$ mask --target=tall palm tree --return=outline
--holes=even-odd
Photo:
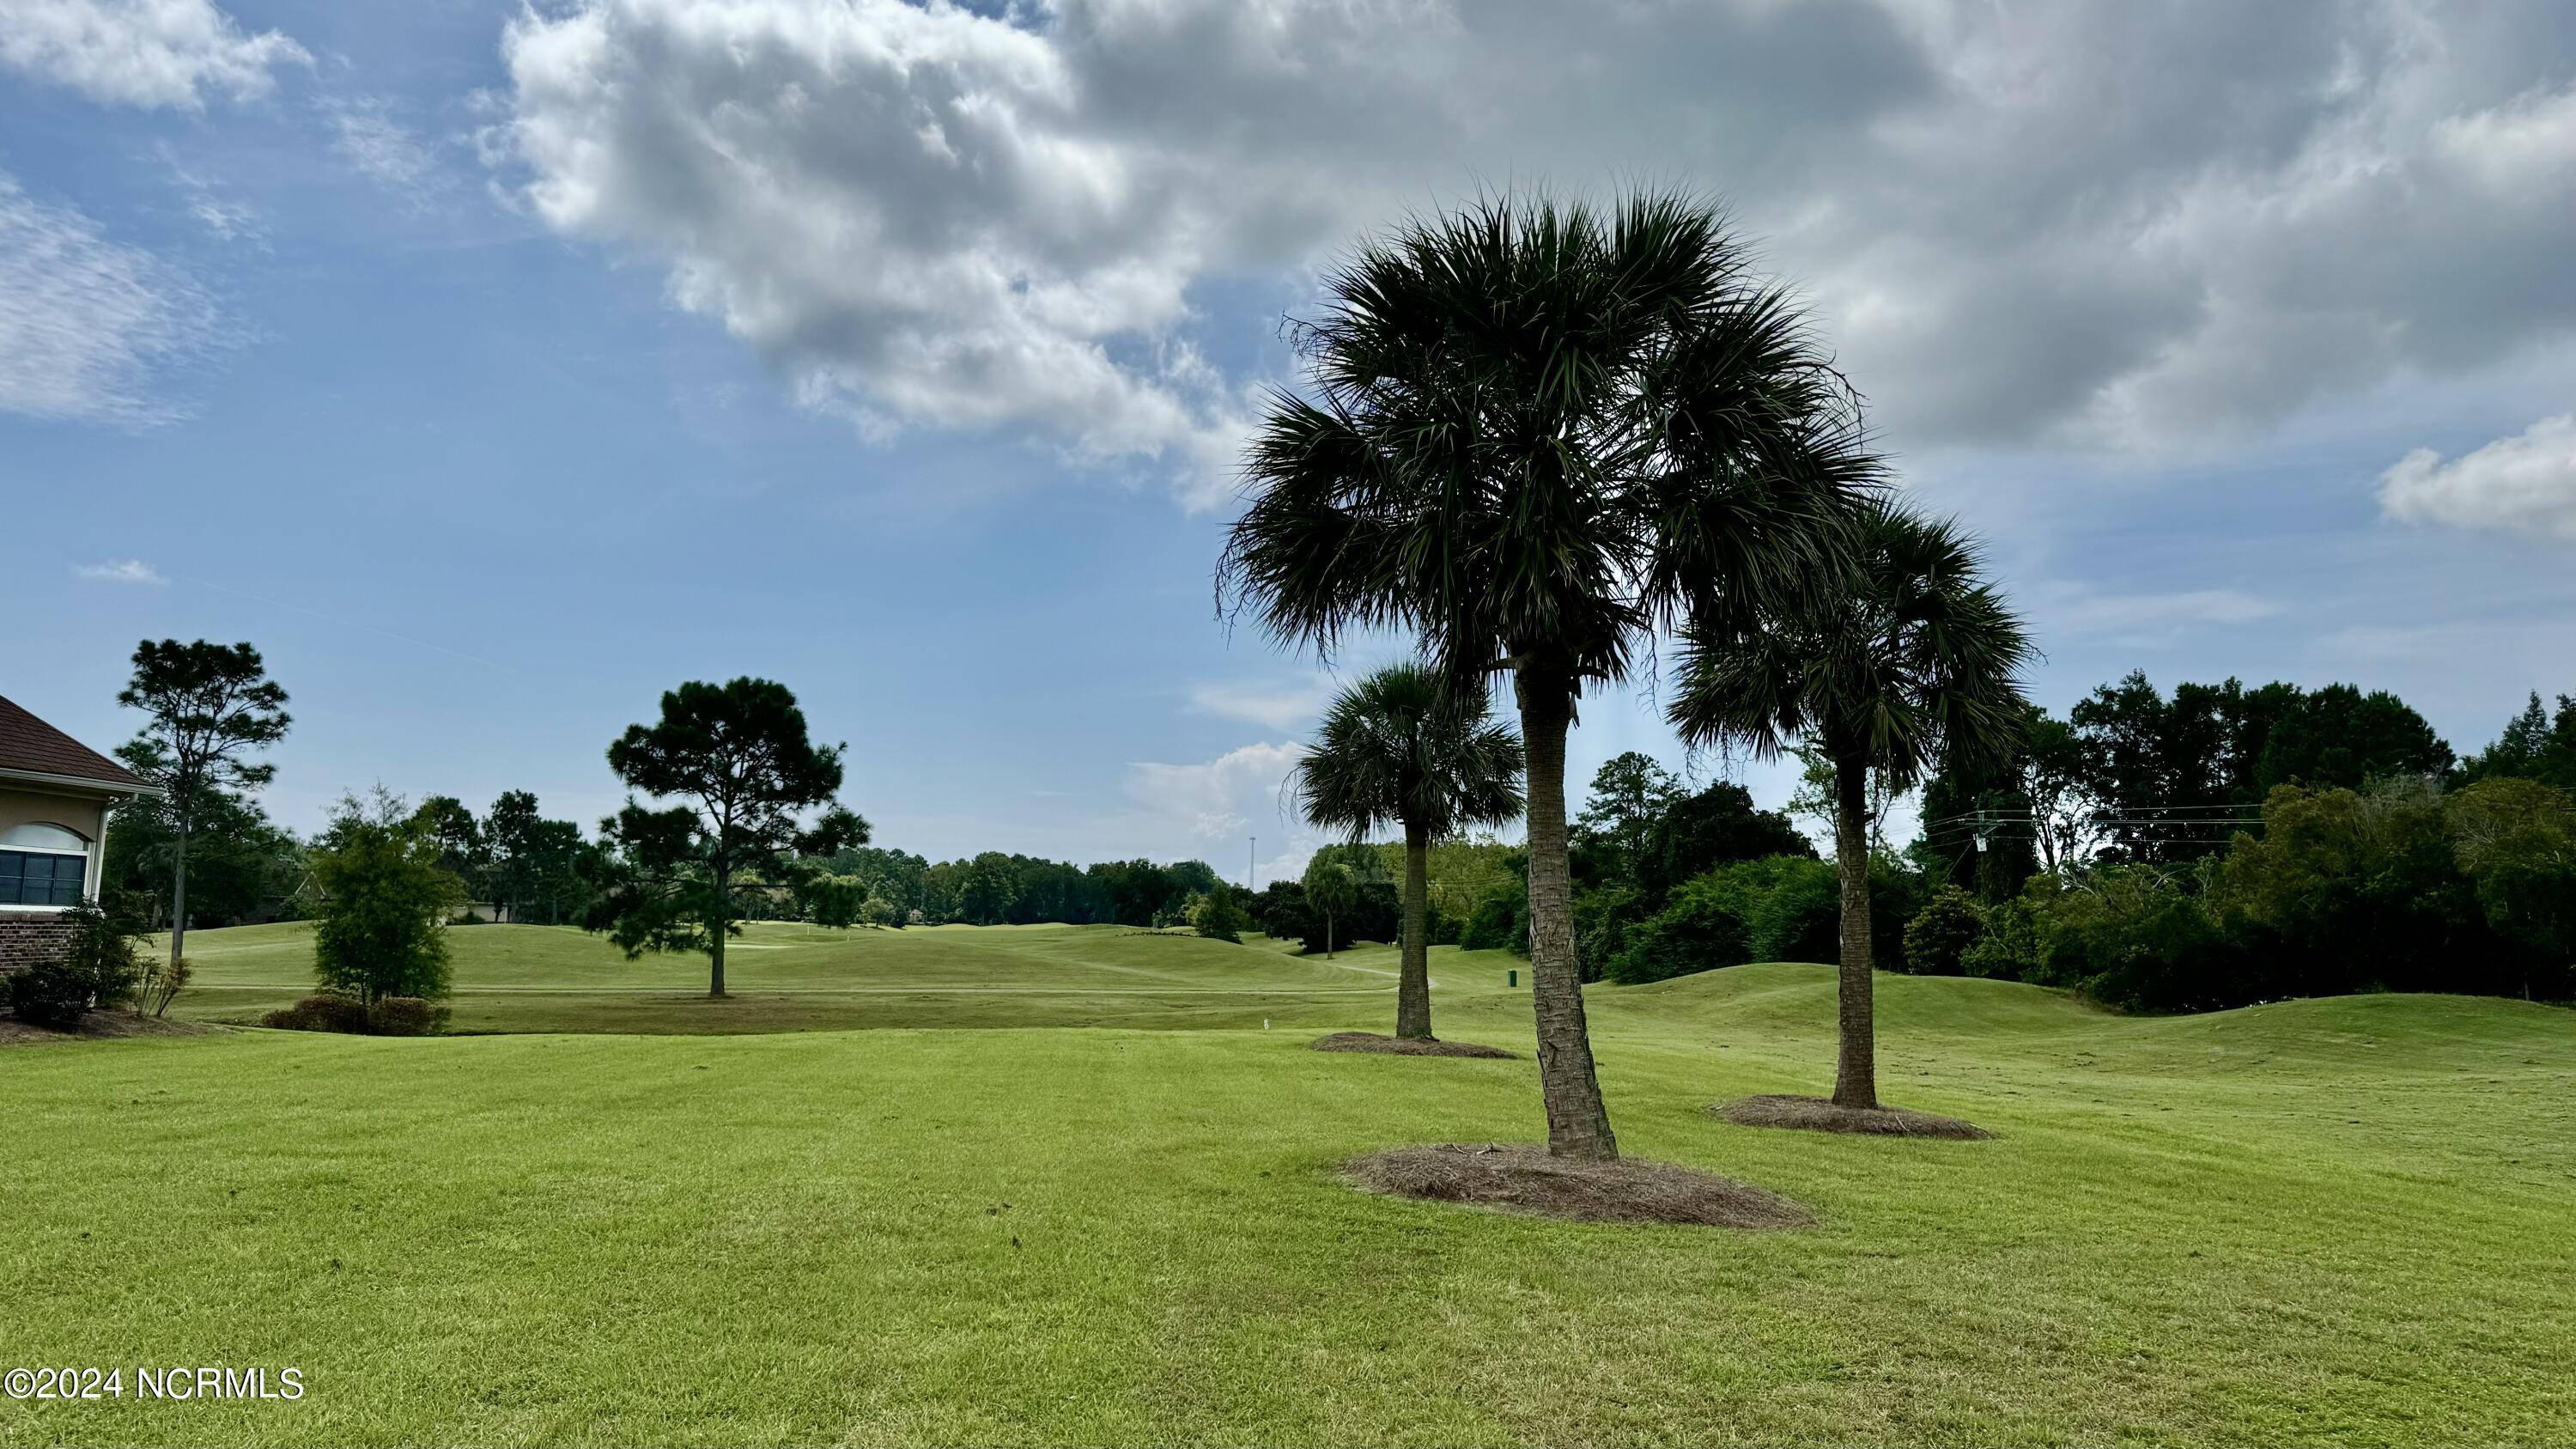
[[[1518,739],[1488,715],[1485,694],[1455,689],[1440,672],[1421,664],[1399,664],[1378,670],[1343,692],[1325,712],[1314,749],[1297,765],[1297,792],[1307,821],[1361,840],[1381,824],[1401,825],[1405,858],[1396,1036],[1432,1039],[1427,956],[1427,859],[1430,842],[1472,825],[1501,825],[1521,815],[1524,757]]]
[[[1732,744],[1769,756],[1793,738],[1814,739],[1833,764],[1841,903],[1838,1066],[1833,1101],[1850,1108],[1875,1109],[1873,953],[1868,875],[1868,789],[1872,770],[1891,791],[1911,787],[1940,761],[1967,766],[2008,757],[2022,735],[2027,707],[2016,677],[2033,654],[2024,626],[1984,577],[1981,548],[1952,521],[1918,515],[1882,496],[1864,506],[1855,541],[1858,557],[1849,590],[1748,629],[1692,632],[1686,640],[1680,685],[1669,708],[1672,720],[1694,744]]]
[[[1254,614],[1274,637],[1327,654],[1352,631],[1410,627],[1442,674],[1463,687],[1511,672],[1526,752],[1533,997],[1551,1153],[1615,1159],[1618,1148],[1597,1085],[1574,948],[1564,783],[1564,747],[1582,689],[1623,681],[1657,632],[1704,614],[1717,628],[1783,609],[1845,567],[1848,504],[1880,477],[1863,444],[1855,400],[1783,291],[1756,281],[1718,209],[1694,197],[1646,193],[1606,210],[1509,196],[1405,224],[1360,248],[1327,282],[1324,308],[1292,332],[1308,366],[1309,392],[1274,396],[1245,456],[1249,508],[1234,526],[1219,572],[1220,599]]]

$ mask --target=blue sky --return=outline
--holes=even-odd
[[[2484,743],[2530,688],[2576,691],[2576,278],[2576,40],[2553,8],[2230,7],[2072,20],[2003,6],[1644,7],[1607,20],[1550,7],[1323,6],[1086,0],[992,11],[759,0],[368,6],[0,0],[0,487],[12,543],[0,604],[16,622],[0,691],[101,747],[132,731],[112,701],[138,637],[251,639],[295,697],[271,810],[302,830],[345,788],[540,797],[550,812],[592,821],[617,801],[604,744],[680,679],[763,673],[795,688],[822,736],[850,742],[848,798],[891,843],[939,858],[989,847],[1076,858],[1202,855],[1233,874],[1258,832],[1266,879],[1310,846],[1273,797],[1329,680],[1213,617],[1209,575],[1230,511],[1223,468],[1263,385],[1294,379],[1277,327],[1341,244],[1391,215],[1500,183],[1594,189],[1641,177],[1722,191],[1842,351],[1911,487],[1981,529],[2048,653],[2033,692],[2056,708],[2121,672],[2395,688],[2465,751]],[[1574,770],[1631,747],[1685,763],[1644,696],[1588,704]]]

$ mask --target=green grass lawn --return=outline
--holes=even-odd
[[[452,1030],[462,1033],[544,1031],[683,1033],[916,1026],[1123,1025],[1171,1028],[1346,1020],[1357,1003],[1383,997],[1391,1021],[1396,952],[1383,944],[1339,952],[1329,962],[1256,937],[1248,946],[1106,926],[950,927],[836,931],[801,924],[753,922],[728,946],[728,1000],[709,1000],[705,956],[650,954],[631,962],[603,938],[566,927],[487,925],[453,930]],[[311,924],[291,923],[191,933],[187,951],[198,975],[174,1014],[243,1025],[313,990]],[[1442,970],[1442,984],[1458,989],[1499,989],[1517,962],[1497,956],[1471,970]]]
[[[2114,1018],[2017,984],[1882,977],[1887,1096],[1998,1130],[1986,1144],[1848,1138],[1729,1126],[1702,1112],[1712,1099],[1827,1085],[1833,1008],[1827,969],[1775,964],[1590,995],[1607,1095],[1629,1152],[1733,1173],[1807,1203],[1819,1225],[1776,1234],[1567,1224],[1369,1197],[1336,1180],[1336,1162],[1385,1144],[1538,1136],[1533,1063],[1313,1054],[1313,1027],[1387,1028],[1391,995],[1291,995],[1300,1029],[886,1030],[683,1036],[519,1035],[384,1041],[258,1031],[1,1050],[0,1363],[296,1365],[309,1388],[298,1403],[0,1403],[0,1442],[1131,1442],[1684,1443],[1771,1441],[2570,1443],[2576,1433],[2576,1014],[2509,1001],[2387,996],[2292,1003],[2195,1018]],[[1347,973],[1259,947],[1038,932],[901,934],[903,958],[745,953],[744,984],[956,982],[970,960],[998,981],[1338,985]],[[1526,997],[1498,989],[1504,959],[1442,954],[1442,1034],[1528,1049]],[[460,940],[460,983],[544,985],[594,958],[474,962]],[[301,983],[210,941],[201,961],[241,982]],[[1033,1023],[1061,1019],[1062,999],[996,996]],[[1166,949],[1244,954],[1202,971]],[[566,1012],[616,1011],[603,995],[563,997]]]

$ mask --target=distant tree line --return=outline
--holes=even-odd
[[[2062,721],[2031,709],[2019,749],[1983,770],[1936,775],[1923,792],[1924,837],[1908,852],[1933,894],[1906,930],[1905,969],[1990,976],[2070,987],[2113,1006],[2153,1010],[2209,1010],[2290,996],[2390,990],[2568,997],[2576,988],[2576,698],[2546,710],[2536,692],[2487,749],[2464,759],[2396,695],[2353,687],[2182,683],[2166,694],[2135,672],[2079,701]]]
[[[1210,865],[1193,859],[1160,864],[1143,858],[1085,865],[996,851],[938,863],[900,850],[872,846],[845,849],[823,862],[827,892],[855,892],[860,903],[855,920],[873,924],[1117,924],[1146,927],[1186,925],[1192,903],[1222,888],[1221,880]]]
[[[2530,700],[2487,749],[2463,758],[2396,695],[2349,686],[2182,684],[2166,694],[2135,673],[2096,690],[2060,719],[2031,706],[2018,747],[1981,771],[1937,771],[1921,790],[1919,839],[1869,851],[1872,957],[1881,969],[1994,976],[2076,989],[2111,1006],[2151,1010],[2205,1010],[2288,996],[2375,990],[2430,990],[2566,998],[2576,984],[2576,696]],[[1760,959],[1832,960],[1840,938],[1834,874],[1784,812],[1758,810],[1741,787],[1722,781],[1693,790],[1641,753],[1605,763],[1571,832],[1578,956],[1585,979],[1642,982]],[[1451,856],[1485,865],[1474,887],[1434,891],[1433,940],[1527,953],[1525,852],[1490,843]],[[1253,909],[1271,935],[1300,936],[1310,927],[1296,882],[1266,889]],[[1392,918],[1383,893],[1354,918],[1361,936]]]
[[[2391,693],[2335,683],[2310,692],[2282,681],[2251,688],[2232,678],[2218,685],[2183,683],[2164,695],[2140,671],[2079,700],[2062,721],[2033,706],[2017,743],[1999,758],[1937,773],[1926,783],[1921,802],[1927,860],[1991,898],[2009,894],[2034,872],[2093,861],[2173,865],[2224,852],[2236,827],[2253,825],[2270,790],[2281,784],[2350,789],[2390,777],[2452,777],[2457,757],[2421,715]]]

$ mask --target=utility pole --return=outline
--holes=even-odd
[[[1257,847],[1257,834],[1248,838],[1247,861],[1247,893],[1253,893],[1255,886]]]

